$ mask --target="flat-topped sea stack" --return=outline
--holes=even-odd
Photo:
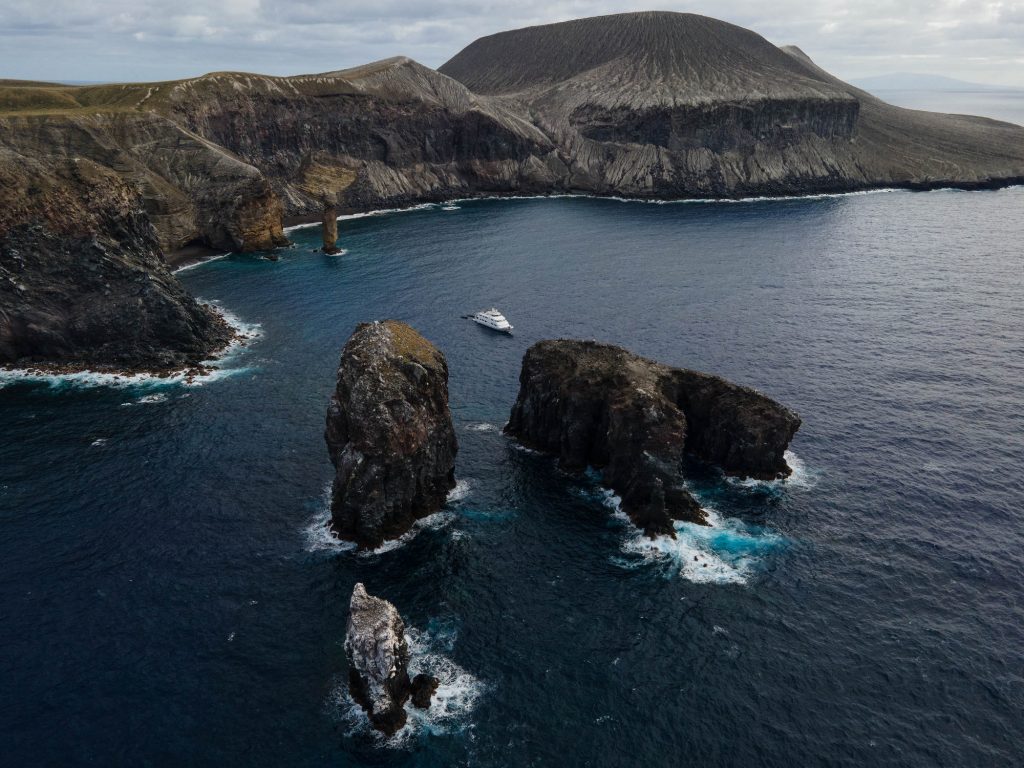
[[[704,512],[683,485],[682,466],[685,455],[718,465],[725,473],[769,480],[791,474],[783,455],[800,424],[798,415],[764,395],[712,375],[670,367],[633,354],[620,347],[589,341],[552,340],[535,343],[524,356],[519,393],[505,430],[525,445],[558,456],[561,467],[574,472],[591,466],[601,470],[604,482],[621,496],[623,509],[648,535],[674,535],[673,519],[705,524]]]
[[[336,388],[329,404],[325,437],[336,472],[332,488],[332,528],[336,534],[363,547],[375,547],[408,531],[417,520],[441,509],[455,484],[454,471],[457,442],[448,403],[448,368],[443,354],[407,324],[390,320],[359,325],[344,347],[338,372]]]
[[[362,583],[356,583],[350,601],[350,612],[346,630],[345,649],[349,664],[349,683],[351,696],[366,712],[373,726],[387,735],[393,734],[403,726],[408,718],[403,705],[412,697],[415,707],[429,709],[431,697],[438,687],[438,679],[423,673],[410,680],[408,669],[410,656],[404,623],[394,605],[385,600],[368,594]]]

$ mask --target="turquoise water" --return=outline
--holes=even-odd
[[[238,254],[179,273],[192,292],[231,311],[255,336],[198,383],[2,380],[0,391],[0,648],[0,730],[11,765],[359,766],[680,765],[980,766],[1022,763],[1024,599],[1021,462],[1024,450],[1023,188],[993,192],[884,193],[763,202],[647,204],[581,199],[482,201],[341,221],[343,258],[316,253],[317,229],[298,229],[278,262]],[[595,475],[567,476],[548,458],[519,448],[499,433],[515,398],[520,357],[532,341],[559,336],[602,339],[673,364],[714,372],[761,389],[797,410],[805,421],[792,447],[793,477],[782,483],[741,482],[692,467],[692,488],[714,514],[711,529],[679,524],[677,539],[645,540],[629,525]],[[447,507],[399,542],[362,554],[331,540],[324,528],[331,469],[321,433],[340,349],[357,322],[387,317],[409,321],[447,354],[459,441],[458,486]],[[347,696],[343,642],[349,594],[356,580],[398,605],[410,628],[414,669],[441,677],[440,704],[388,742],[376,737]],[[517,328],[514,337],[496,336],[459,316],[495,304]]]

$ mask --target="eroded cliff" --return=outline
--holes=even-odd
[[[374,547],[407,531],[419,519],[440,509],[454,485],[454,463],[458,447],[448,403],[448,368],[443,354],[408,325],[394,321],[361,324],[346,343],[338,370],[337,383],[328,408],[325,438],[336,472],[332,487],[332,528],[340,537],[357,542],[362,547]]]
[[[648,535],[674,535],[673,519],[704,524],[706,515],[686,488],[682,469],[685,454],[718,466],[726,473],[773,480],[791,473],[783,454],[801,423],[796,414],[762,394],[711,375],[667,366],[635,355],[619,347],[587,341],[555,340],[534,343],[523,358],[519,392],[505,432],[535,449],[554,454],[564,469],[575,472],[590,466],[600,469],[604,482],[621,496],[623,509]]]
[[[697,15],[655,12],[600,17],[518,30],[479,39],[436,71],[401,57],[329,73],[290,77],[221,72],[181,81],[79,87],[0,81],[0,173],[9,180],[2,194],[17,213],[0,210],[0,252],[38,248],[63,253],[71,279],[81,273],[79,248],[63,241],[36,242],[18,226],[44,221],[46,197],[28,193],[33,175],[48,179],[67,198],[87,199],[91,191],[79,182],[74,166],[85,161],[119,179],[119,188],[152,228],[164,255],[189,244],[239,252],[283,245],[282,219],[313,221],[331,206],[342,212],[472,195],[574,192],[668,198],[795,194],[887,187],[992,187],[1024,181],[1024,127],[979,118],[918,112],[892,107],[820,70],[799,49],[780,49],[749,30]],[[45,357],[52,348],[21,330],[46,311],[48,282],[25,282],[1,333],[24,339],[20,354]],[[64,216],[68,229],[112,243],[121,242],[113,217],[80,215],[69,205]],[[129,295],[115,288],[124,273],[90,301],[127,305]],[[198,334],[180,334],[179,356],[204,343]]]

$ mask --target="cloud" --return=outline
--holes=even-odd
[[[477,37],[510,28],[607,13],[649,9],[651,0],[518,0],[514,3],[491,0],[366,0],[175,0],[173,5],[161,0],[5,0],[0,5],[0,77],[101,80],[174,78],[225,69],[285,74],[333,70],[403,53],[435,67]],[[658,0],[657,8],[703,13],[753,29],[777,44],[795,43],[826,68],[846,78],[908,69],[978,80],[1024,86],[1019,60],[1024,52],[1024,2],[990,0],[821,0],[811,5],[804,0],[777,0],[769,5],[759,0]]]

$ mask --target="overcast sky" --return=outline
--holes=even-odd
[[[432,0],[426,3],[401,0],[0,0],[0,77],[67,80],[146,80],[179,78],[217,70],[240,70],[274,74],[291,74],[330,71],[402,53],[435,68],[478,36],[512,28],[615,12],[658,9],[702,13],[751,28],[777,44],[796,44],[827,69],[846,79],[895,72],[933,73],[980,82],[1024,86],[1024,2],[991,2],[984,0],[699,0],[695,2],[574,0]]]

